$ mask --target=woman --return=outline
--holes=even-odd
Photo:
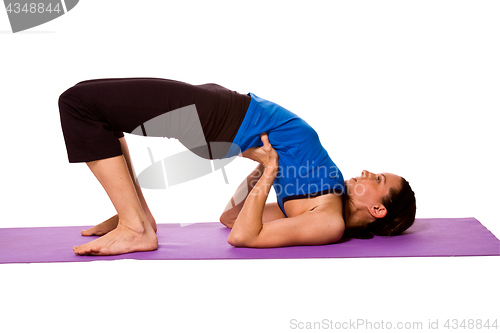
[[[157,249],[156,224],[136,179],[123,132],[151,136],[174,137],[196,154],[205,158],[220,158],[240,155],[260,163],[238,189],[221,217],[221,223],[232,228],[227,241],[233,246],[254,247],[272,247],[327,244],[339,241],[347,230],[351,235],[363,233],[382,235],[393,235],[401,233],[413,223],[415,215],[415,197],[408,184],[403,178],[389,173],[376,175],[365,171],[358,177],[344,182],[343,176],[320,143],[316,132],[304,121],[286,109],[253,94],[243,95],[215,84],[195,85],[170,80],[147,78],[86,80],[65,91],[59,98],[61,123],[70,162],[86,162],[109,196],[118,214],[91,229],[82,231],[82,235],[103,235],[96,240],[74,248],[75,254],[110,255]],[[278,202],[265,204],[271,185],[276,189]]]

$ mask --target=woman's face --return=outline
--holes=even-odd
[[[389,194],[391,188],[393,188],[397,191],[400,191],[401,187],[401,177],[390,173],[384,173],[376,174],[363,170],[360,177],[354,177],[346,181],[346,188],[348,196],[352,203],[357,207],[367,207],[374,218],[381,218],[385,216],[386,211],[378,209],[382,206],[382,199]],[[383,216],[379,216],[376,214],[383,214]]]

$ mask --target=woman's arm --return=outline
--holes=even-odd
[[[263,225],[262,219],[265,203],[277,172],[277,165],[275,166],[267,166],[259,179],[248,195],[235,221],[228,239],[228,242],[232,245],[241,244],[246,239],[254,238],[259,235]]]
[[[265,168],[260,162],[257,167],[253,170],[239,186],[227,205],[224,211],[220,217],[220,222],[229,228],[232,228],[245,203],[248,196],[263,174]],[[286,217],[283,213],[276,202],[265,204],[262,216],[262,222],[264,223]]]
[[[263,173],[264,169],[263,165],[259,164],[243,181],[239,186],[230,200],[220,218],[220,222],[227,226],[227,227],[231,228],[233,224],[240,212],[246,199],[253,188]]]
[[[251,158],[265,165],[264,172],[248,195],[235,221],[227,241],[233,246],[250,247],[275,247],[299,245],[316,245],[332,243],[339,240],[342,236],[344,229],[342,215],[335,212],[342,212],[341,200],[330,197],[330,204],[322,206],[291,218],[279,218],[271,222],[264,224],[262,219],[266,200],[278,170],[278,156],[268,141],[267,135],[263,134],[261,138],[264,145],[249,152]]]

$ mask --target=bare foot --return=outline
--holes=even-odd
[[[84,236],[100,236],[104,235],[113,230],[117,227],[119,219],[117,214],[105,221],[91,228],[86,230],[82,230],[81,233]],[[149,216],[147,215],[149,222],[155,233],[157,232],[157,226],[155,220],[152,215]]]
[[[117,227],[119,219],[117,214],[105,221],[91,228],[86,230],[82,230],[81,233],[84,236],[91,236],[95,235],[97,236],[101,236],[113,230]]]
[[[99,238],[83,245],[73,247],[75,254],[82,255],[115,255],[133,252],[148,251],[152,251],[158,249],[158,243],[156,235],[150,224],[146,222],[147,223],[134,224],[123,221],[119,221],[116,228]]]

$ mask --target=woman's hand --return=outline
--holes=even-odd
[[[276,151],[270,143],[268,138],[267,133],[261,133],[261,141],[263,142],[263,146],[258,147],[250,148],[244,151],[241,156],[245,157],[258,162],[267,167],[278,167],[278,155]]]

